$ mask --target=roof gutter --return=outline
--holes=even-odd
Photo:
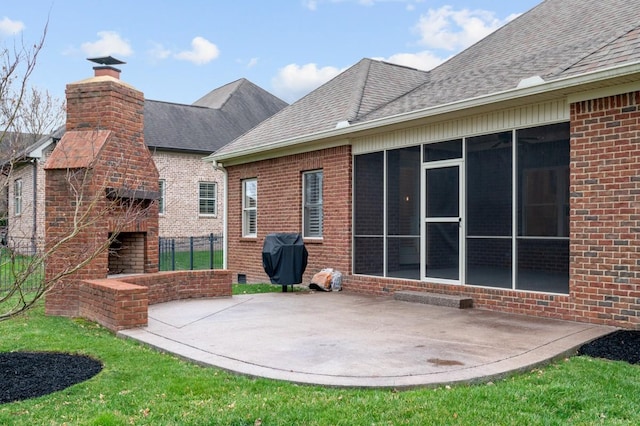
[[[250,156],[271,151],[280,150],[302,144],[323,139],[334,138],[415,120],[427,118],[502,102],[555,92],[561,92],[566,96],[575,88],[603,81],[640,73],[640,61],[628,64],[545,82],[540,79],[537,84],[520,87],[490,94],[390,116],[315,133],[264,144],[259,146],[233,152],[218,154],[214,153],[204,158],[205,161],[223,162],[227,160]]]

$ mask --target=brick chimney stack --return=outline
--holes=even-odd
[[[120,79],[120,76],[121,70],[111,66],[95,66],[97,67],[93,67],[93,68],[95,72],[95,77],[108,76],[112,77],[116,79]]]

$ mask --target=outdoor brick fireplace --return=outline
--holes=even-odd
[[[119,63],[111,58],[102,58],[107,65],[94,67],[95,77],[67,85],[67,112],[66,131],[46,163],[46,197],[45,218],[46,248],[52,247],[74,233],[78,233],[54,251],[47,261],[45,274],[50,277],[81,262],[87,262],[84,267],[63,279],[47,297],[46,310],[50,314],[74,316],[78,314],[78,280],[103,279],[112,274],[152,273],[158,270],[158,209],[157,204],[159,175],[149,151],[144,142],[144,94],[119,79],[120,71],[110,64]]]
[[[45,276],[48,280],[63,275],[46,295],[45,310],[48,315],[79,316],[99,323],[112,331],[147,325],[147,305],[185,298],[231,296],[231,272],[224,270],[158,272],[158,219],[159,175],[150,152],[144,142],[144,95],[119,79],[120,71],[111,65],[122,63],[109,57],[97,59],[104,65],[95,67],[95,77],[67,85],[67,114],[66,131],[45,164],[45,250],[52,250],[46,261]]]

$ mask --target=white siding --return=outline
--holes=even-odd
[[[569,105],[565,98],[552,101],[515,108],[474,115],[420,126],[357,138],[352,141],[353,149],[353,154],[359,154],[414,145],[424,143],[441,141],[475,135],[493,133],[501,131],[535,126],[565,121],[569,120]]]

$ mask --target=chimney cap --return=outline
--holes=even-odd
[[[121,61],[111,56],[107,56],[103,57],[89,58],[86,59],[97,64],[109,66],[114,65],[126,64],[126,62]]]

